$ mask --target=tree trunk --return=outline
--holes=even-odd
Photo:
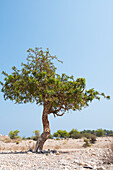
[[[35,150],[33,151],[37,152],[42,150],[43,148],[43,146],[45,142],[48,138],[50,134],[50,131],[48,117],[48,110],[46,106],[46,104],[44,104],[44,108],[42,117],[43,127],[43,132],[39,138],[36,143]]]

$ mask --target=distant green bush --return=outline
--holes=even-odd
[[[72,129],[69,133],[70,137],[73,133],[79,133],[80,135],[80,132],[76,129]]]
[[[38,130],[36,130],[32,133],[35,133],[35,135],[34,137],[33,135],[31,139],[35,140],[36,142],[40,136],[40,131]]]
[[[34,135],[38,137],[40,136],[40,131],[39,130],[36,130],[32,132],[36,134]]]
[[[21,138],[23,139],[21,140],[26,140],[25,136]]]
[[[30,137],[25,138],[29,140],[33,138]]]
[[[60,134],[56,132],[53,134],[53,137],[60,137]]]
[[[101,137],[106,135],[107,136],[113,136],[113,132],[112,130],[108,130],[104,129],[105,130],[101,129],[93,130],[88,130],[78,131],[77,129],[73,129],[69,132],[68,132],[65,130],[59,130],[53,134],[53,137],[62,138],[69,138],[78,139],[84,137],[90,140],[91,143],[95,143],[96,139],[96,137]]]
[[[69,136],[74,139],[77,139],[82,138],[82,134],[74,132],[75,133],[73,133]]]
[[[82,134],[80,134],[80,132],[76,129],[72,129],[69,133],[69,137],[75,139],[77,139],[82,138]]]
[[[113,130],[108,130],[104,129],[105,135],[108,136],[111,134],[113,134]]]
[[[53,139],[53,137],[50,133],[50,137],[49,135],[48,139]]]
[[[91,134],[89,133],[83,133],[82,136],[88,139],[89,139]]]
[[[102,129],[98,129],[95,131],[95,135],[98,137],[101,137],[105,135],[105,131]]]
[[[86,133],[91,134],[95,134],[95,131],[93,130],[84,130],[79,132],[82,134]]]
[[[69,137],[69,133],[65,130],[59,130],[53,134],[54,137],[67,138]]]
[[[96,141],[96,136],[92,134],[88,133],[84,133],[83,135],[82,133],[82,136],[90,140],[90,143],[94,144]]]
[[[108,135],[112,137],[113,137],[113,133],[111,134]]]
[[[12,139],[16,139],[21,137],[17,135],[19,134],[18,133],[21,131],[16,130],[14,131],[10,131],[9,133],[9,137]]]
[[[60,140],[60,138],[56,138],[56,140]]]

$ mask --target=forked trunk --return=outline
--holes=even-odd
[[[33,151],[37,152],[42,150],[43,148],[43,146],[45,142],[48,138],[50,134],[50,131],[48,117],[48,110],[44,104],[43,116],[42,114],[43,129],[43,132],[39,138],[36,143],[35,150]]]

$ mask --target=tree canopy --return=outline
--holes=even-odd
[[[29,48],[27,51],[28,53],[27,62],[21,64],[22,69],[18,70],[15,66],[11,68],[13,70],[12,74],[7,74],[7,73],[3,71],[2,74],[6,76],[4,80],[4,82],[0,82],[2,86],[1,90],[4,94],[4,98],[5,100],[9,99],[13,101],[15,101],[15,103],[25,103],[32,102],[30,103],[36,102],[36,104],[44,105],[44,104],[46,100],[46,105],[48,109],[48,114],[52,114],[55,116],[61,116],[66,112],[70,110],[77,111],[75,110],[80,110],[84,107],[88,106],[90,102],[94,99],[100,100],[101,95],[102,96],[109,99],[111,97],[105,95],[104,93],[98,93],[100,92],[94,90],[93,88],[88,90],[85,89],[86,85],[85,80],[84,78],[77,78],[75,81],[73,76],[69,76],[65,74],[64,73],[60,75],[55,73],[57,68],[54,65],[53,60],[57,60],[57,61],[62,63],[56,56],[52,56],[49,51],[49,49],[44,50],[43,52],[42,48],[37,48],[33,49]]]

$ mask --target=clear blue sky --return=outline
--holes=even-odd
[[[86,78],[87,89],[90,88],[94,88],[99,91],[111,96],[111,100],[101,99],[101,101],[93,101],[88,108],[83,109],[81,112],[73,112],[65,114],[63,117],[54,118],[52,115],[49,117],[51,130],[51,134],[59,129],[64,129],[68,131],[75,127],[79,130],[104,128],[113,130],[113,75],[112,77],[113,71],[113,0],[99,0],[53,0],[21,0],[17,1],[13,0],[4,0],[0,2],[0,73],[4,70],[10,74],[12,66],[20,67],[21,62],[24,62],[26,58],[26,49],[37,47],[49,48],[51,53],[55,55],[64,62],[61,64],[57,64],[59,74],[60,73],[65,73],[69,75],[74,75],[75,78],[82,77]],[[21,131],[20,136],[31,136],[33,131],[37,129],[42,132],[42,121],[41,123],[42,108],[34,104],[15,105],[12,101],[4,101],[2,92],[0,94],[0,134],[8,134],[10,130],[14,130],[17,129]],[[3,80],[4,76],[0,74],[0,81]]]

